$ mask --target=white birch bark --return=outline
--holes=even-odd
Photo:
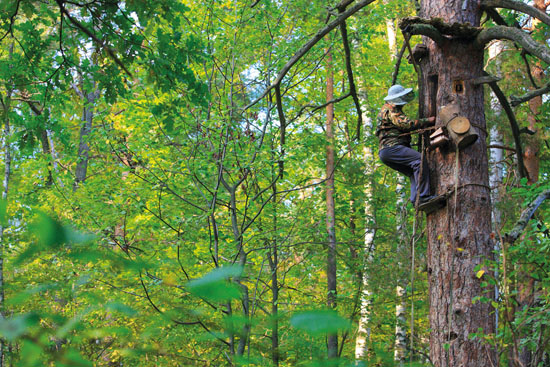
[[[503,150],[498,148],[490,148],[489,163],[490,174],[489,179],[491,190],[492,216],[493,232],[499,233],[501,225],[501,214],[498,205],[500,201],[500,188],[504,177],[503,168],[503,161],[504,157]],[[489,46],[489,59],[495,59],[497,76],[501,75],[500,67],[499,54],[504,50],[504,43],[501,41],[496,41]],[[502,136],[495,122],[490,129],[490,145],[495,146],[503,146],[503,141]],[[491,107],[494,113],[497,118],[501,115],[502,107],[495,95],[491,91]],[[494,242],[495,258],[499,260],[501,248],[500,247],[499,236],[495,236]],[[497,309],[495,313],[496,328],[498,328],[499,314]],[[497,285],[495,288],[495,299],[499,299],[499,289]],[[498,279],[498,266],[494,276]]]
[[[366,224],[364,240],[364,264],[362,274],[362,282],[360,306],[360,316],[356,340],[355,353],[356,366],[365,365],[360,362],[365,360],[368,354],[368,348],[370,336],[370,326],[369,328],[370,317],[371,295],[367,268],[372,259],[375,246],[374,242],[375,232],[375,222],[374,209],[372,205],[372,196],[373,198],[372,186],[368,179],[365,191],[366,200],[365,201],[365,220]],[[371,177],[374,169],[374,158],[372,150],[367,145],[363,150],[364,158],[366,163],[364,172],[366,177]],[[371,131],[372,120],[364,113],[363,120],[366,126],[365,131]],[[362,105],[362,111],[366,111],[365,97],[364,93],[360,93]]]
[[[395,332],[394,360],[398,365],[403,366],[405,361],[407,344],[406,327],[406,298],[405,283],[407,281],[400,276],[397,281],[396,294],[395,321],[396,319]],[[406,244],[406,211],[407,195],[406,190],[407,184],[405,176],[399,174],[396,190],[397,196],[397,200],[396,204],[398,212],[396,223],[396,228],[398,235],[397,261],[398,265],[398,273],[401,274],[403,269],[402,253],[404,253]],[[397,37],[395,23],[395,19],[388,19],[386,22],[386,27],[389,49],[392,61],[395,61],[398,52],[397,47]]]
[[[407,341],[406,328],[407,321],[406,316],[406,293],[405,280],[403,276],[399,276],[397,281],[396,292],[396,297],[395,320],[396,318],[395,333],[394,360],[399,367],[404,365],[406,358]],[[396,252],[398,259],[398,267],[397,271],[400,275],[404,273],[403,270],[404,265],[403,260],[406,249],[406,223],[407,213],[406,209],[407,199],[407,188],[405,176],[399,174],[396,191],[397,193],[397,207],[398,213],[396,222],[396,228],[398,235],[398,247]]]

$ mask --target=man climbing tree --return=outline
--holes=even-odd
[[[386,102],[383,106],[378,116],[378,123],[376,133],[379,140],[379,155],[382,162],[392,168],[406,175],[411,181],[411,187],[410,202],[415,203],[417,192],[419,195],[419,204],[423,205],[435,197],[430,194],[429,172],[427,162],[421,159],[421,154],[410,147],[411,139],[411,132],[426,125],[434,124],[436,117],[432,117],[416,120],[410,120],[403,111],[402,107],[413,99],[414,95],[411,88],[405,88],[400,85],[394,85],[388,89],[388,94],[384,99]]]
[[[490,189],[489,185],[483,91],[482,83],[489,83],[505,109],[510,120],[515,141],[520,175],[525,176],[517,122],[508,102],[498,87],[495,79],[488,78],[483,69],[484,47],[493,39],[510,39],[530,53],[546,62],[550,62],[550,54],[545,46],[534,41],[528,34],[517,28],[509,27],[494,8],[502,7],[522,11],[550,23],[547,15],[519,1],[457,1],[425,0],[420,3],[420,18],[407,18],[399,24],[405,34],[421,34],[428,51],[420,61],[421,78],[420,93],[420,116],[429,116],[441,111],[444,106],[453,105],[480,138],[467,147],[461,147],[455,140],[448,149],[434,149],[428,157],[435,194],[449,194],[446,208],[427,215],[428,252],[427,252],[430,307],[430,358],[435,366],[480,366],[498,365],[497,355],[493,349],[472,336],[476,333],[493,333],[495,325],[490,304],[479,299],[492,299],[492,289],[481,286],[489,275],[483,261],[492,258]],[[487,29],[479,28],[483,9],[496,25]],[[542,87],[538,91],[515,99],[523,102],[548,91]],[[437,114],[436,126],[445,126],[446,122]]]

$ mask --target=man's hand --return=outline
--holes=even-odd
[[[428,125],[432,125],[435,124],[436,118],[435,116],[432,116],[427,118],[427,123]]]

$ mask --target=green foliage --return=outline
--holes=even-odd
[[[243,109],[274,81],[281,68],[327,22],[327,2],[221,1],[206,3],[176,0],[59,2],[25,0],[0,2],[0,91],[3,127],[8,121],[11,129],[0,156],[2,167],[6,164],[5,149],[9,146],[12,160],[7,199],[0,201],[0,218],[5,301],[0,307],[6,316],[0,323],[0,336],[11,345],[6,359],[17,366],[225,366],[272,366],[275,353],[280,366],[352,366],[364,273],[369,278],[371,333],[367,366],[392,366],[395,325],[396,284],[409,276],[410,255],[396,232],[396,172],[377,164],[375,127],[366,121],[359,141],[353,141],[358,116],[351,97],[335,104],[335,181],[338,281],[337,310],[326,310],[326,144],[324,108],[313,109],[326,103],[327,49],[332,51],[336,98],[349,90],[340,35],[334,31],[310,50],[286,75],[281,86],[286,125],[285,146],[281,146],[281,127],[272,92],[247,110]],[[360,91],[364,117],[375,119],[394,67],[387,48],[386,20],[413,14],[413,2],[390,1],[372,4],[347,20],[356,82]],[[505,250],[509,263],[517,264],[504,279],[482,275],[486,285],[510,286],[510,298],[520,297],[513,285],[525,272],[547,290],[549,210],[543,208],[524,239]],[[426,244],[418,240],[415,276],[415,349],[425,352],[428,348]],[[526,334],[520,344],[536,351],[536,340],[548,330],[546,292],[540,292],[540,303],[517,311],[509,326]],[[502,201],[507,229],[523,207],[547,187],[548,159],[541,159],[543,182],[533,187],[509,173],[509,201]],[[505,349],[515,337],[510,327],[501,327],[496,335],[472,335]],[[508,87],[522,85],[524,79],[514,67],[524,60],[511,54],[506,65]],[[326,359],[326,334],[339,333],[342,350],[341,359]],[[412,64],[402,63],[398,82],[412,86],[417,82]],[[365,248],[364,233],[376,228],[376,246],[372,257]],[[86,162],[86,180],[75,183],[76,166]],[[511,304],[486,298],[503,315]],[[502,12],[508,21],[520,20],[515,12]],[[420,355],[414,352],[412,365],[421,366]],[[60,12],[60,2],[78,24]],[[549,134],[543,117],[536,127]],[[277,332],[279,345],[275,352],[271,338]],[[516,109],[520,119],[527,115],[525,106]],[[92,130],[84,134],[87,112]],[[540,113],[547,117],[550,110],[545,102]],[[548,149],[543,146],[540,157],[548,158]],[[405,226],[409,231],[413,219],[409,214]],[[542,26],[534,35],[540,39],[545,30]],[[504,126],[495,116],[490,125]],[[412,105],[406,113],[417,115]],[[500,268],[501,261],[486,266]]]

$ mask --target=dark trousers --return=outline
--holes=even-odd
[[[414,203],[416,198],[417,186],[421,197],[425,197],[430,195],[429,175],[429,169],[425,158],[424,160],[422,171],[422,177],[420,177],[421,157],[420,153],[408,147],[401,145],[395,145],[397,146],[385,147],[379,151],[379,156],[382,162],[393,169],[405,174],[411,181],[411,192],[410,201]]]

